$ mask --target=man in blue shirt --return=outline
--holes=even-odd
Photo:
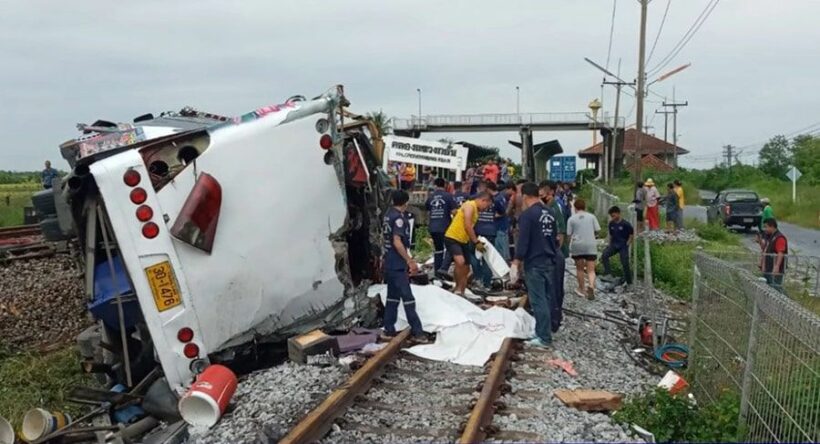
[[[441,264],[437,266],[435,271],[437,276],[443,279],[452,280],[452,276],[449,275],[449,269],[453,262],[453,259],[449,252],[445,249]],[[463,191],[463,183],[458,181],[454,182],[454,189],[453,198],[456,205],[455,207],[456,211],[465,201],[469,200],[470,196],[469,194]]]
[[[611,271],[609,259],[615,254],[619,254],[620,259],[624,273],[624,277],[627,284],[632,284],[632,275],[629,263],[629,248],[632,243],[634,236],[634,230],[630,223],[621,218],[621,212],[619,207],[614,206],[609,209],[610,221],[608,225],[609,239],[610,243],[602,254],[601,259],[604,269],[604,275],[611,275]]]
[[[444,241],[445,233],[450,224],[453,213],[458,207],[453,196],[445,190],[446,182],[443,178],[436,178],[434,182],[435,189],[429,196],[426,202],[425,206],[428,212],[429,222],[428,229],[434,244],[434,270],[439,270],[442,266],[445,248]]]
[[[562,310],[564,298],[565,269],[566,265],[565,260],[569,255],[569,251],[568,247],[569,241],[566,237],[567,229],[567,217],[559,201],[556,197],[558,189],[557,183],[553,181],[544,181],[539,184],[539,195],[542,201],[553,213],[556,217],[557,237],[561,255],[556,258],[555,275],[554,281],[555,285],[553,296],[551,300],[551,312],[552,332],[555,333],[559,330],[563,319],[563,312]]]
[[[479,193],[486,192],[490,194],[493,204],[484,210],[479,212],[478,219],[474,227],[476,235],[485,237],[490,244],[495,245],[495,241],[497,232],[495,218],[496,211],[494,203],[498,193],[496,184],[490,181],[483,181],[479,187]],[[475,280],[488,290],[491,288],[492,280],[492,272],[486,262],[475,257],[475,255],[470,255],[471,265],[474,275]]]
[[[395,324],[397,320],[399,302],[403,303],[405,313],[415,342],[426,344],[429,340],[422,329],[422,325],[417,313],[409,279],[409,274],[416,274],[419,270],[418,265],[409,254],[408,249],[410,242],[410,226],[405,214],[409,200],[409,194],[403,190],[395,190],[392,195],[393,206],[386,212],[383,222],[384,250],[383,268],[387,287],[386,303],[383,317],[384,331],[383,336],[386,340],[396,335]]]
[[[47,160],[45,163],[45,169],[41,173],[41,177],[42,185],[44,189],[51,189],[53,180],[59,177],[59,174],[57,170],[51,167],[51,163]]]
[[[454,192],[453,196],[459,208],[465,201],[469,199],[469,194],[463,191],[463,183],[458,181],[454,183]]]
[[[555,263],[561,254],[557,242],[556,215],[540,201],[539,188],[536,184],[529,182],[521,186],[525,210],[519,218],[519,235],[516,245],[515,258],[512,265],[511,274],[512,281],[516,280],[523,261],[524,276],[530,302],[536,322],[535,331],[536,337],[527,342],[533,347],[549,348],[552,342],[551,319],[551,301],[555,286]]]
[[[509,230],[510,226],[509,216],[507,215],[510,196],[515,192],[515,188],[514,184],[507,184],[502,187],[494,200],[496,230],[495,247],[506,261],[510,262]]]

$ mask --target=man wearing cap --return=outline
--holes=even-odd
[[[649,230],[657,230],[660,228],[659,207],[660,195],[652,178],[650,178],[645,182],[646,194],[646,217]]]

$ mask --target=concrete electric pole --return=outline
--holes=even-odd
[[[674,148],[673,159],[673,165],[676,169],[678,167],[677,156],[678,149],[677,142],[677,115],[679,107],[684,107],[688,106],[688,101],[680,103],[674,101],[674,93],[673,96],[673,103],[662,102],[664,107],[670,107],[674,110],[671,112],[673,115],[673,142]]]
[[[640,29],[639,40],[639,51],[638,72],[636,96],[636,128],[637,132],[636,153],[636,180],[642,181],[641,149],[643,130],[644,100],[646,75],[645,70],[646,29],[647,25],[647,9],[649,0],[639,0],[641,5]]]
[[[613,131],[611,137],[611,141],[609,148],[604,143],[602,155],[604,168],[603,173],[605,183],[608,183],[609,179],[614,176],[615,170],[614,165],[616,157],[618,133],[619,110],[621,90],[623,86],[634,86],[634,82],[626,82],[619,80],[614,82],[604,81],[603,84],[616,86],[616,98],[614,114]]]

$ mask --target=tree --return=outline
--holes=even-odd
[[[792,161],[791,148],[788,140],[781,134],[770,139],[759,152],[759,166],[760,170],[773,177],[780,179],[785,180],[785,175]]]
[[[381,110],[377,112],[372,112],[367,114],[367,118],[371,120],[376,126],[380,131],[382,135],[390,134],[392,131],[392,118],[387,117],[387,115]]]
[[[812,185],[816,184],[820,184],[820,137],[809,135],[802,135],[793,139],[792,146],[793,163],[802,174],[801,181]]]

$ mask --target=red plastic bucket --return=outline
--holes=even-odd
[[[197,377],[195,382],[188,391],[180,400],[178,406],[180,414],[185,421],[195,427],[211,427],[216,424],[224,412],[237,387],[237,377],[231,370],[224,366],[216,364],[208,367]]]

